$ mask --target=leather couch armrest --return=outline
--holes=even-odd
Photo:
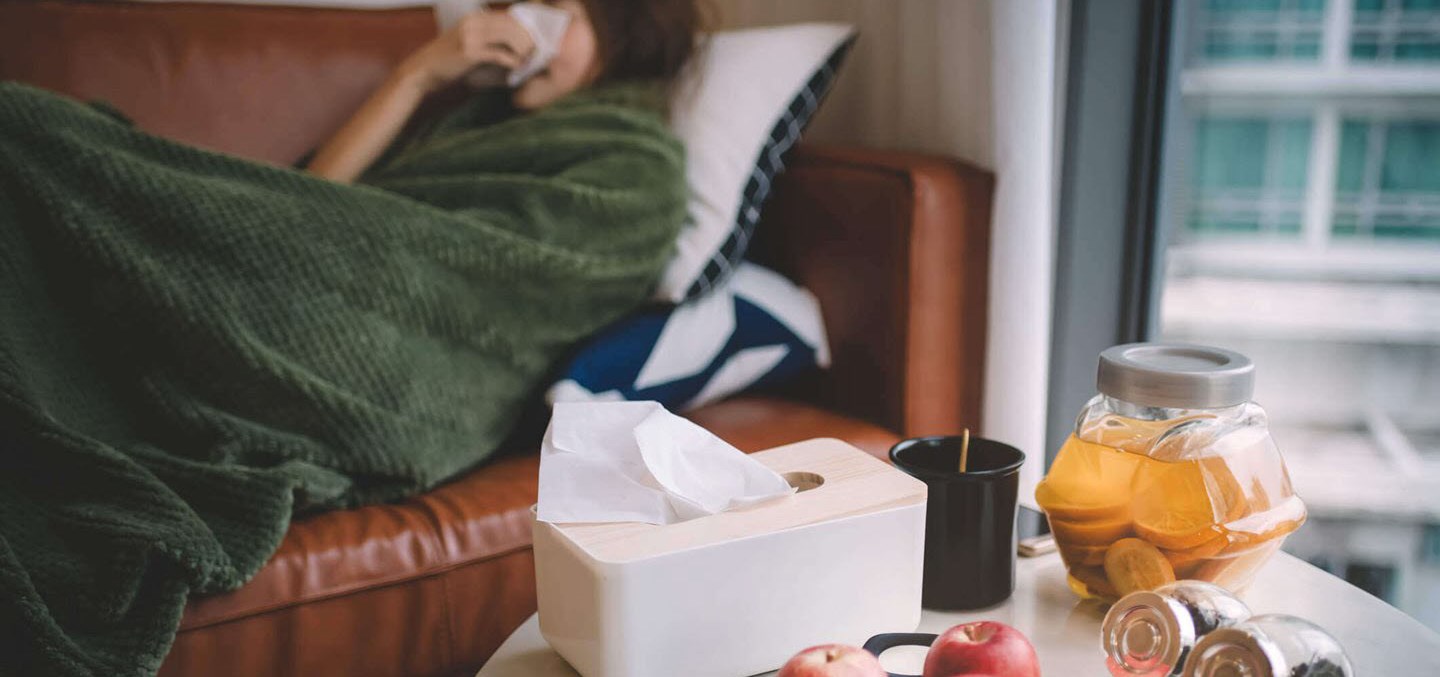
[[[956,433],[979,425],[986,331],[990,209],[994,181],[989,172],[944,158],[905,153],[801,145],[792,156],[759,225],[752,257],[810,289],[820,299],[833,357],[832,367],[801,387],[802,396],[843,413],[876,423],[907,436]]]

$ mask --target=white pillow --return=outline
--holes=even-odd
[[[743,256],[773,179],[783,167],[783,155],[796,141],[826,93],[856,31],[850,25],[826,23],[811,23],[711,33],[690,71],[692,79],[678,86],[672,113],[672,127],[686,147],[690,219],[678,239],[678,251],[664,273],[656,295],[661,300],[676,302],[699,295],[724,282]]]

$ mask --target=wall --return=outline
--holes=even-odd
[[[1021,478],[1020,502],[1034,507],[1034,489],[1044,471],[1054,268],[1054,251],[1062,111],[1064,35],[1069,4],[1066,0],[1004,0],[994,7],[992,25],[995,118],[994,151],[997,184],[992,242],[989,353],[986,366],[984,434],[1008,441],[1028,454]]]
[[[813,122],[807,138],[815,141],[948,154],[988,168],[993,166],[990,23],[991,1],[981,0],[714,0],[722,27],[741,27],[805,21],[836,21],[858,25],[861,35],[824,107]]]
[[[1061,33],[1067,1],[1039,0],[717,0],[724,25],[733,27],[816,20],[849,22],[861,28],[861,39],[807,138],[815,141],[919,151],[957,157],[994,170],[997,176],[992,243],[988,342],[982,434],[1016,445],[1033,460],[1022,473],[1021,502],[1033,504],[1033,488],[1043,470],[1049,361],[1059,109]]]

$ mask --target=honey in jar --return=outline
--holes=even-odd
[[[1208,581],[1238,593],[1252,580],[1257,570],[1305,520],[1305,507],[1293,491],[1282,459],[1270,436],[1263,408],[1252,402],[1254,365],[1240,353],[1209,347],[1169,344],[1130,344],[1105,350],[1099,363],[1099,393],[1082,409],[1075,427],[1036,492],[1036,500],[1047,515],[1068,574],[1068,584],[1078,595],[1109,600],[1183,579]]]

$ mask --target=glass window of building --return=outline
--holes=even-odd
[[[1261,368],[1256,398],[1268,411],[1297,488],[1311,509],[1311,522],[1286,544],[1287,550],[1338,572],[1440,630],[1440,561],[1433,554],[1440,523],[1440,0],[1193,0],[1176,4],[1171,78],[1176,106],[1167,123],[1161,212],[1165,249],[1156,338],[1227,346],[1249,354]]]

